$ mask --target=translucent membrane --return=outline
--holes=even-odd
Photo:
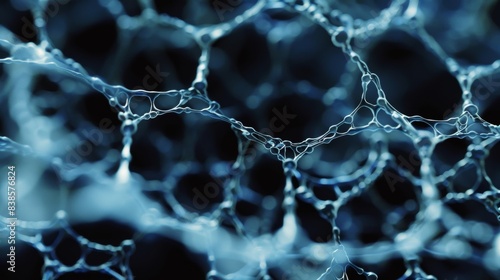
[[[16,166],[18,173],[17,247],[18,279],[168,279],[182,274],[184,279],[495,279],[500,273],[500,171],[498,105],[500,98],[499,4],[491,1],[443,1],[419,0],[367,1],[239,1],[233,0],[199,1],[12,1],[0,5],[0,140],[1,185],[5,185],[8,166]],[[11,222],[7,207],[0,208],[0,219],[7,227]],[[8,247],[2,238],[2,252]],[[6,226],[0,232],[10,234]]]

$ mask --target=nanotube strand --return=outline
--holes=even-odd
[[[0,85],[1,241],[2,279],[307,279],[499,279],[500,275],[500,100],[500,2],[492,0],[472,1],[390,0],[354,1],[306,0],[195,0],[177,1],[127,0],[76,0],[10,1],[0,3]]]

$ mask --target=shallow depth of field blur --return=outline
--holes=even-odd
[[[182,0],[4,0],[0,2],[0,238],[0,279],[178,279],[249,279],[303,280],[358,279],[500,279],[500,22],[500,1],[370,0]],[[8,166],[16,167],[16,273],[8,271],[9,223],[7,188]]]

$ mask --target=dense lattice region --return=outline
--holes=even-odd
[[[184,1],[120,0],[13,0],[0,2],[0,103],[1,221],[1,279],[496,279],[500,279],[500,2],[492,0],[462,1],[408,0],[381,1],[279,0],[188,0]]]

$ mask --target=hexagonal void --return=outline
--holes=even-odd
[[[182,30],[168,27],[162,27],[160,32],[157,27],[146,26],[139,32],[135,34],[126,48],[122,56],[118,58],[117,64],[113,65],[117,71],[115,78],[117,83],[121,83],[128,88],[133,89],[143,89],[153,91],[158,91],[174,89],[186,89],[190,87],[195,77],[199,58],[201,51],[191,35]],[[153,44],[149,43],[154,40]]]
[[[224,179],[211,175],[208,170],[199,170],[193,169],[188,174],[183,174],[177,182],[173,194],[179,204],[188,211],[196,213],[203,213],[212,212],[219,208],[221,203],[224,199]]]
[[[336,222],[341,231],[341,235],[345,242],[351,242],[355,244],[372,244],[378,242],[391,240],[398,233],[407,230],[415,220],[419,211],[417,187],[412,184],[409,180],[400,176],[395,184],[391,179],[393,174],[397,174],[394,169],[386,169],[368,189],[359,196],[353,197],[342,207],[340,208]]]
[[[238,155],[238,141],[235,134],[228,123],[193,114],[165,114],[151,120],[141,122],[136,133],[133,137],[134,141],[131,148],[132,160],[130,164],[131,171],[139,174],[148,180],[163,180],[172,174],[177,165],[190,162],[193,170],[186,173],[195,173],[210,174],[214,172],[227,172]],[[217,170],[223,167],[224,170]]]
[[[116,24],[116,20],[109,12],[109,11],[101,6],[98,0],[93,0],[84,2],[74,1],[68,2],[63,5],[57,2],[53,2],[46,11],[47,17],[47,29],[48,35],[54,46],[62,51],[65,57],[73,59],[80,64],[92,75],[98,75],[107,79],[112,78],[111,74],[113,69],[109,64],[114,63],[113,58],[116,57],[120,42],[117,41],[118,33]]]
[[[454,176],[451,178],[449,186],[455,193],[464,193],[467,195],[472,192],[477,193],[482,193],[490,189],[487,183],[483,179],[481,172],[481,167],[472,163],[469,163],[455,172]]]
[[[307,202],[300,199],[296,199],[296,214],[301,230],[305,233],[307,238],[313,242],[318,243],[327,243],[333,239],[332,226],[330,222],[325,219],[313,205]]]
[[[488,64],[497,59],[500,53],[497,47],[497,43],[500,29],[495,24],[498,20],[495,16],[499,7],[493,1],[471,5],[468,1],[436,1],[434,2],[424,2],[419,5],[423,13],[425,21],[425,28],[444,50],[448,54],[465,64]]]
[[[254,234],[261,234],[265,232],[274,232],[282,226],[284,213],[282,208],[283,192],[285,184],[285,177],[283,172],[282,163],[274,157],[260,151],[259,146],[251,146],[246,154],[247,159],[246,169],[241,177],[237,203],[236,208],[236,215],[242,222],[249,233]]]
[[[168,1],[154,0],[154,7],[158,13],[164,13],[183,20],[194,25],[205,25],[210,24],[212,25],[228,21],[243,13],[257,3],[257,0],[212,0],[192,1],[194,0],[186,1]]]
[[[67,266],[71,266],[76,265],[77,261],[82,257],[83,249],[78,241],[70,235],[65,232],[61,237],[57,244],[55,244],[54,252],[58,261],[63,265]]]
[[[472,100],[478,107],[478,113],[483,119],[492,124],[496,125],[500,125],[500,116],[497,109],[500,105],[500,72],[492,75],[487,76],[476,79],[472,84],[471,88]]]
[[[407,115],[420,115],[424,117],[439,120],[450,117],[453,108],[460,107],[462,93],[458,81],[448,71],[438,58],[428,51],[424,45],[418,40],[405,32],[398,30],[389,30],[381,36],[377,42],[369,49],[367,63],[373,73],[378,75],[388,100],[397,110]]]
[[[437,175],[443,174],[445,172],[449,170],[462,159],[466,156],[467,148],[470,143],[467,139],[454,138],[450,138],[446,140],[437,144],[435,148],[431,158],[434,169]]]
[[[94,162],[108,157],[109,159],[116,158],[116,151],[120,150],[122,146],[122,136],[120,130],[121,123],[118,119],[117,112],[114,108],[110,107],[108,102],[102,94],[92,89],[77,83],[76,87],[82,86],[84,91],[83,95],[68,98],[64,108],[58,111],[58,117],[64,120],[64,125],[66,130],[54,135],[54,139],[66,139],[68,147],[64,151],[63,161],[71,165],[77,166],[85,162]]]
[[[265,11],[254,23],[241,26],[215,43],[209,67],[210,71],[208,78],[208,94],[214,100],[220,102],[223,112],[264,133],[293,141],[301,141],[308,137],[318,136],[326,131],[329,126],[340,121],[344,114],[349,113],[353,108],[339,108],[327,110],[336,106],[346,107],[342,99],[328,107],[323,102],[323,96],[329,88],[336,85],[345,69],[346,59],[339,48],[334,47],[327,32],[300,15],[282,10]]]

